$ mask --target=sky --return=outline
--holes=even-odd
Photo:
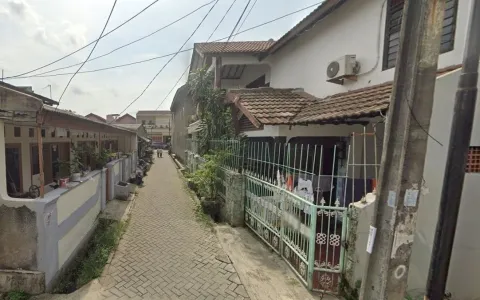
[[[76,50],[98,38],[110,12],[114,0],[0,0],[0,68],[4,73],[4,77],[12,76],[38,68]],[[137,97],[167,61],[168,57],[140,64],[103,71],[76,75],[62,99],[59,108],[69,109],[83,115],[93,113],[103,116],[123,111],[129,103]],[[137,43],[94,61],[86,63],[82,71],[93,70],[150,58],[176,52],[199,24],[212,5],[208,5],[189,17]],[[139,16],[101,40],[100,40],[91,57],[101,55],[150,33],[179,18],[211,0],[160,0]],[[169,109],[175,90],[165,99],[168,93],[190,62],[191,51],[178,54],[163,70],[144,94],[126,112],[135,115],[138,110],[154,110],[161,104],[160,109]],[[321,0],[258,0],[242,27],[243,30],[316,3]],[[235,36],[234,41],[278,39],[315,8],[309,9],[268,25]],[[35,93],[50,97],[50,92],[47,86],[51,85],[52,99],[58,100],[71,75],[52,77],[4,80],[16,86],[32,86]],[[205,42],[234,0],[220,0],[197,32],[187,43],[184,49],[192,48],[194,42]],[[114,28],[150,4],[154,0],[118,0],[105,32]],[[248,0],[236,0],[234,6],[211,39],[213,40],[229,36]],[[43,72],[81,62],[86,59],[93,46],[89,46],[73,55],[33,74]],[[75,72],[79,66],[51,73]],[[185,75],[177,87],[187,80]]]

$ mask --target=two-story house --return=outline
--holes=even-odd
[[[222,42],[202,43],[195,43],[190,66],[190,73],[200,68],[207,68],[212,71],[218,63],[221,65],[219,79],[219,83],[221,87],[226,89],[235,88],[255,88],[268,86],[269,80],[270,68],[268,64],[260,61],[260,57],[275,43],[272,39],[267,41],[252,41],[230,42],[227,44]],[[193,136],[198,129],[199,122],[198,119],[196,105],[189,94],[189,89],[187,83],[177,90],[171,105],[174,125],[172,147],[173,151],[180,159],[184,159],[184,151],[186,148],[186,139]],[[243,124],[248,125],[248,120],[244,117],[239,120]]]
[[[219,70],[220,87],[228,89],[226,101],[238,110],[239,129],[250,138],[264,141],[319,144],[343,142],[352,152],[352,159],[365,164],[373,156],[380,161],[383,132],[383,117],[388,108],[399,42],[404,0],[327,0],[278,40],[265,42],[264,47],[253,54],[241,52],[237,47],[241,45],[247,49],[250,42],[239,42],[220,45],[213,43],[196,44],[192,59],[192,70],[199,66],[210,65],[212,71]],[[453,101],[457,86],[465,43],[469,13],[473,0],[446,0],[445,13],[442,32],[435,98],[429,134],[439,141],[429,140],[424,174],[425,184],[421,198],[409,275],[409,288],[414,289],[425,287],[433,241],[446,158],[450,127],[453,113]],[[455,299],[473,299],[480,296],[480,291],[474,279],[480,275],[480,244],[472,232],[480,223],[473,213],[480,208],[475,196],[478,192],[479,174],[471,171],[466,176],[462,203],[450,271],[448,290],[453,293]],[[352,149],[355,133],[375,133],[376,148],[367,141]],[[479,126],[476,122],[472,139],[472,155],[480,145]],[[376,176],[373,171],[364,172],[365,165],[353,171],[355,177],[362,178]],[[240,72],[249,70],[252,77]],[[229,46],[235,50],[225,53]],[[477,122],[480,118],[480,114],[477,108]],[[331,152],[335,146],[326,149]]]
[[[144,110],[146,111],[141,110],[137,112],[136,117],[137,123],[144,125],[147,131],[149,137],[153,143],[169,143],[171,139],[172,126],[171,117],[171,112],[169,111],[156,110],[150,111]]]

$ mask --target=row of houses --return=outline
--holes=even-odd
[[[163,110],[139,110],[135,117],[127,113],[123,115],[113,114],[109,114],[104,118],[94,113],[90,113],[85,116],[87,118],[94,121],[118,125],[135,124],[140,124],[145,127],[150,141],[162,143],[169,143],[171,139],[171,131],[172,127],[171,120],[171,112]]]
[[[140,124],[111,124],[90,119],[67,110],[57,108],[58,102],[34,93],[32,90],[0,82],[0,261],[0,293],[12,290],[20,290],[35,294],[51,290],[57,280],[68,267],[79,251],[84,246],[96,224],[98,215],[115,195],[114,186],[120,181],[127,181],[135,171],[138,158],[149,143],[145,128]]]
[[[273,149],[277,144],[322,146],[321,164],[328,167],[306,167],[318,176],[340,176],[344,166],[351,167],[350,179],[361,181],[358,195],[342,204],[347,208],[350,203],[360,200],[375,188],[382,148],[385,115],[388,110],[398,50],[404,0],[327,0],[277,40],[195,43],[192,56],[190,72],[204,67],[215,73],[216,85],[226,90],[225,105],[232,108],[237,133],[245,135],[250,143],[259,142]],[[437,140],[429,139],[424,174],[424,192],[421,196],[409,275],[409,289],[423,289],[426,282],[436,224],[453,112],[453,103],[461,68],[470,10],[473,0],[446,0],[434,104],[429,133]],[[473,232],[480,222],[475,216],[480,207],[477,198],[480,179],[478,160],[480,145],[480,110],[477,109],[468,165],[447,290],[452,292],[455,299],[473,299],[480,296],[480,289],[474,279],[480,275],[480,245]],[[199,123],[196,105],[186,83],[176,91],[171,107],[173,119],[172,151],[183,161],[188,160],[189,138],[195,138]],[[355,276],[360,280],[365,249],[359,249],[359,257],[355,263],[360,266]],[[339,155],[340,149],[348,149],[350,155]],[[340,189],[340,181],[332,181],[336,190]],[[310,164],[315,161],[310,153]],[[308,160],[299,164],[303,166],[308,164]]]

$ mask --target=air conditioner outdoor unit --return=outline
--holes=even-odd
[[[360,69],[360,64],[356,60],[356,55],[346,55],[336,60],[331,62],[330,62],[327,68],[327,81],[338,84],[343,84],[345,79],[356,80],[356,76]]]

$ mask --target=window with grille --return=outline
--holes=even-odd
[[[469,149],[466,168],[466,173],[480,173],[480,146],[471,146]]]
[[[402,21],[402,17],[405,0],[388,0],[386,21],[384,46],[383,65],[384,70],[395,67],[397,56],[399,50],[401,25]],[[458,0],[446,0],[442,34],[441,39],[440,53],[444,53],[453,50],[454,46],[455,30]]]

